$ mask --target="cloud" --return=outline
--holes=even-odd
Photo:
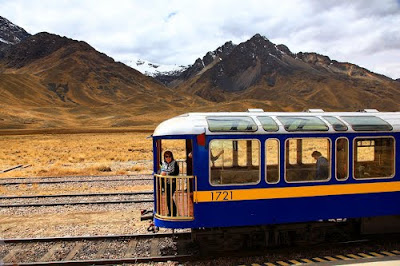
[[[193,1],[174,0],[167,2],[160,0],[141,1],[121,0],[108,1],[104,0],[60,0],[56,1],[48,0],[0,0],[1,15],[32,33],[47,31],[87,42],[98,50],[107,54],[118,60],[129,60],[128,55],[163,64],[192,64],[196,58],[201,57],[208,51],[213,50],[227,41],[231,40],[236,44],[247,40],[257,33],[264,35],[273,42],[286,44],[293,52],[317,52],[327,55],[333,59],[360,64],[369,69],[396,78],[400,78],[400,69],[398,65],[390,63],[387,59],[399,54],[400,45],[400,0],[329,0],[325,1],[313,0],[293,0],[289,1],[275,0],[266,1],[260,0],[249,0],[245,2],[237,0],[227,0],[215,1],[209,0]]]

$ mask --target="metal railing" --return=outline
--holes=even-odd
[[[155,174],[154,176],[156,184],[156,217],[165,220],[194,220],[193,209],[193,192],[197,190],[197,180],[195,176],[187,176],[183,175],[175,176],[166,176]]]
[[[186,160],[182,159],[177,159],[176,162],[178,163],[179,167],[179,171],[180,175],[186,175],[187,173],[187,164]]]

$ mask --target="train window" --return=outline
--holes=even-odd
[[[354,178],[358,179],[379,178],[389,178],[394,176],[395,170],[395,142],[394,138],[390,137],[364,137],[360,138],[354,138]]]
[[[341,121],[337,118],[332,116],[323,116],[323,118],[327,120],[333,127],[334,130],[337,131],[347,131],[348,127]]]
[[[268,132],[274,132],[278,131],[279,128],[277,124],[271,117],[263,116],[258,116],[257,118],[261,123],[264,130]]]
[[[242,140],[244,139],[236,140],[216,139],[211,141],[209,146],[210,168],[210,183],[213,185],[240,184],[254,184],[260,182],[260,142],[257,140]]]
[[[211,132],[252,132],[257,131],[258,127],[254,121],[251,117],[242,117],[236,116],[238,117],[228,116],[220,116],[218,117],[207,117],[206,120],[207,118],[208,127]]]
[[[339,180],[344,180],[348,178],[349,174],[349,143],[347,138],[338,138],[336,141],[336,178]]]
[[[321,181],[325,181],[330,178],[331,160],[331,143],[329,138],[293,138],[286,140],[285,149],[286,156],[285,157],[285,178],[287,182],[300,182]]]
[[[277,139],[267,139],[265,147],[266,161],[266,182],[269,183],[277,183],[279,182],[280,172],[280,157],[279,144],[279,140]]]
[[[326,131],[328,130],[328,126],[320,119],[316,117],[310,116],[296,116],[298,117],[290,116],[278,116],[277,118],[281,121],[284,126],[285,130],[290,132],[297,131]]]
[[[352,129],[356,131],[390,131],[394,128],[391,125],[382,119],[378,117],[372,116],[341,116],[341,118],[351,125]]]

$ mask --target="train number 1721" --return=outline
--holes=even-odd
[[[211,200],[214,201],[228,201],[233,199],[233,192],[231,191],[217,191],[215,192],[211,192]]]

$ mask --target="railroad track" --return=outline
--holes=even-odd
[[[55,178],[50,178],[52,179],[47,178],[47,180],[42,180],[45,178],[39,178],[36,180],[28,180],[18,179],[18,181],[3,181],[6,179],[0,179],[0,185],[19,185],[26,184],[24,185],[41,184],[52,184],[73,183],[81,183],[102,182],[113,182],[134,181],[132,182],[139,181],[149,181],[154,179],[152,178],[147,177],[139,178],[120,178],[116,179],[110,178],[95,178],[87,177],[91,179],[73,179],[57,178],[58,179],[64,179],[62,180],[54,180]],[[13,179],[8,179],[11,180]]]
[[[0,180],[15,180],[34,179],[53,179],[64,178],[68,179],[81,178],[115,178],[120,178],[124,177],[127,178],[132,177],[149,176],[153,176],[150,174],[133,174],[129,175],[84,175],[64,176],[52,176],[32,177],[34,176],[28,177],[8,177],[0,178]]]
[[[32,238],[20,239],[2,239],[3,244],[0,247],[0,261],[3,260],[4,265],[13,265],[17,264],[22,265],[78,265],[111,264],[166,261],[170,260],[175,261],[187,261],[194,257],[186,247],[190,240],[190,233],[159,233],[155,234],[116,235],[104,236],[87,236],[65,237]]]
[[[153,202],[153,191],[145,191],[141,192],[125,192],[103,193],[79,194],[70,194],[48,195],[34,195],[12,196],[0,196],[0,208],[23,207],[57,206],[64,205],[78,205],[101,204],[110,204],[133,203],[138,203]],[[81,200],[77,200],[71,201],[71,197],[73,199],[81,198]],[[115,199],[112,200],[106,199],[111,197]],[[97,200],[93,200],[93,198],[97,198]],[[150,195],[152,197],[147,197]]]

